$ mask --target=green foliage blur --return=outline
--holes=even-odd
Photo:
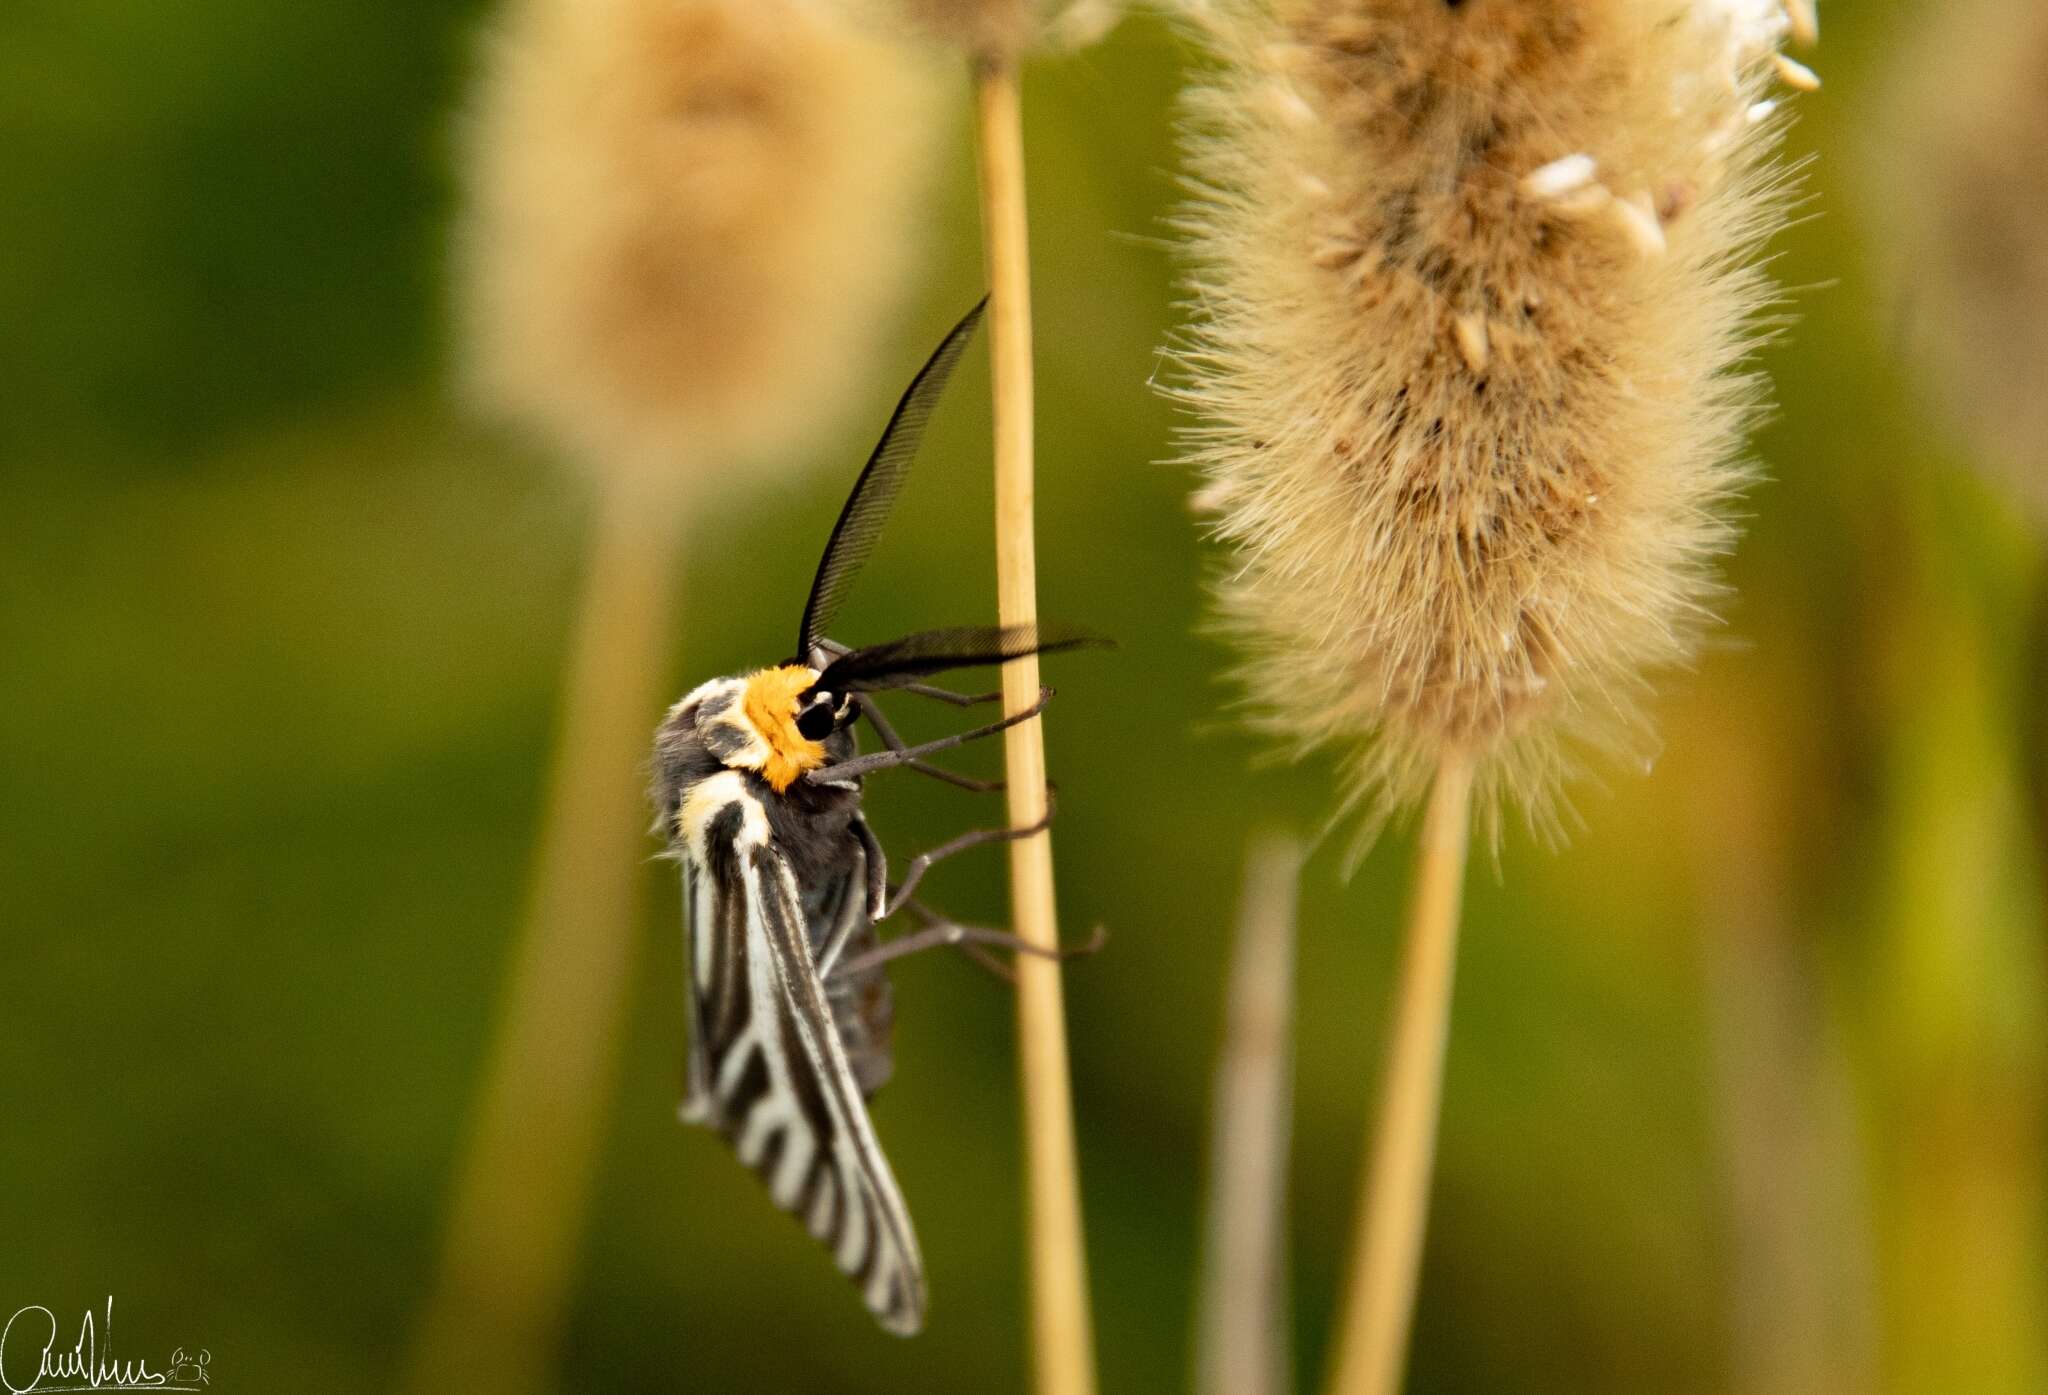
[[[9,1],[0,19],[0,971],[0,1315],[40,1303],[69,1324],[113,1294],[122,1354],[206,1345],[220,1391],[367,1391],[391,1386],[421,1301],[526,878],[589,502],[572,473],[468,425],[450,403],[443,290],[452,124],[481,10],[475,3]],[[1764,354],[1782,407],[1755,442],[1765,468],[1717,642],[1659,698],[1663,759],[1580,783],[1569,843],[1544,847],[1510,818],[1496,855],[1475,858],[1411,1388],[1431,1395],[1918,1391],[1965,1395],[2048,1390],[2043,1196],[2040,549],[2014,505],[1969,472],[1969,441],[1923,408],[1896,350],[1902,282],[1861,143],[1918,6],[1838,6],[1792,141],[1813,163],[1811,212],[1775,249],[1797,322]],[[1166,25],[1139,17],[1090,52],[1034,66],[1026,87],[1039,343],[1042,609],[1118,636],[1120,649],[1053,662],[1058,878],[1067,933],[1106,924],[1110,947],[1068,976],[1080,1137],[1104,1389],[1158,1393],[1186,1387],[1209,1095],[1240,860],[1255,829],[1317,830],[1332,804],[1327,767],[1273,768],[1229,720],[1228,653],[1201,633],[1205,566],[1155,379],[1176,312],[1164,218],[1176,198],[1171,108],[1184,53]],[[940,954],[898,968],[898,1074],[875,1110],[930,1264],[930,1330],[908,1344],[879,1334],[843,1280],[711,1136],[678,1127],[681,962],[673,868],[650,861],[642,972],[559,1384],[564,1391],[1019,1391],[1026,1387],[1012,1027],[1003,986]],[[1314,1389],[1342,1269],[1407,869],[1404,828],[1344,883],[1334,842],[1309,863],[1302,912],[1292,1252],[1297,1380]],[[935,252],[894,335],[869,419],[794,485],[691,527],[673,686],[780,658],[832,513],[902,379],[982,283],[965,120],[931,216]],[[993,616],[985,369],[977,352],[942,410],[903,505],[840,627],[850,641]],[[991,816],[973,794],[876,782],[875,823],[899,857]],[[932,897],[969,919],[1003,919],[1002,860],[976,854],[934,873]]]

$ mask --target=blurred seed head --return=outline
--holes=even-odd
[[[1192,15],[1221,62],[1187,94],[1187,152],[1200,192],[1185,216],[1196,323],[1179,352],[1188,455],[1207,477],[1195,501],[1232,552],[1218,587],[1222,625],[1249,653],[1242,674],[1257,723],[1298,753],[1332,744],[1351,750],[1347,796],[1377,822],[1420,795],[1447,749],[1473,754],[1487,815],[1510,793],[1548,825],[1561,778],[1585,747],[1641,751],[1646,675],[1691,655],[1714,592],[1710,563],[1734,535],[1722,506],[1746,479],[1738,454],[1761,388],[1740,366],[1771,290],[1750,256],[1782,219],[1784,181],[1767,163],[1781,125],[1765,102],[1789,17],[1777,0],[1197,0]]]
[[[917,251],[922,188],[940,123],[936,82],[921,60],[859,31],[829,7],[809,0],[527,0],[511,5],[489,36],[464,143],[466,190],[456,266],[464,372],[471,397],[485,411],[532,430],[604,478],[693,498],[745,486],[761,471],[817,443],[865,385],[869,346]]]
[[[849,5],[871,16],[890,21],[979,57],[1013,59],[1029,50],[1070,51],[1092,45],[1114,28],[1126,8],[1126,0],[846,0]]]
[[[915,27],[974,54],[1013,54],[1027,48],[1038,21],[1037,7],[1032,0],[900,0],[904,15]]]
[[[1891,99],[1869,145],[1874,226],[1898,234],[1889,257],[1918,380],[1928,385],[1978,459],[2029,508],[2038,524],[2048,525],[2048,156],[2048,9],[2035,0],[1955,0],[1928,10],[1918,40],[1904,47]]]

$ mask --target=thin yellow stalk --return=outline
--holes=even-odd
[[[1388,1043],[1381,1107],[1357,1223],[1349,1288],[1329,1390],[1332,1395],[1397,1395],[1402,1383],[1422,1248],[1441,1099],[1443,1060],[1450,1019],[1461,895],[1469,839],[1472,768],[1468,755],[1455,751],[1443,757],[1435,777],[1417,851],[1416,877]]]
[[[1272,834],[1256,841],[1247,856],[1242,906],[1228,985],[1228,1019],[1215,1088],[1207,1227],[1195,1374],[1195,1395],[1277,1395],[1291,1387],[1289,1346],[1286,1339],[1285,1204],[1290,1135],[1297,899],[1303,850],[1293,838]]]
[[[1036,1388],[1043,1395],[1091,1395],[1096,1386],[1060,966],[1050,957],[1024,955],[1016,964],[1019,1064],[1028,1194],[1029,1275]],[[989,272],[999,617],[1006,626],[1036,621],[1034,523],[1032,332],[1021,112],[1016,62],[1006,57],[980,60],[975,75],[983,221]],[[1050,835],[1042,834],[1010,843],[1013,928],[1025,941],[1051,949],[1058,943]],[[1033,720],[1008,729],[1005,742],[1008,810],[1012,826],[1035,824],[1046,812],[1046,771],[1041,721]],[[1037,661],[1029,657],[1003,667],[1004,711],[1014,713],[1030,705],[1040,688]]]
[[[633,489],[613,486],[602,493],[569,659],[555,761],[550,776],[534,877],[472,1126],[459,1167],[437,1280],[416,1338],[402,1388],[425,1395],[466,1388],[510,1395],[552,1387],[555,1351],[584,1225],[597,1153],[613,1096],[625,1000],[641,918],[643,802],[637,798],[647,734],[660,712],[677,550],[672,510],[644,507]]]

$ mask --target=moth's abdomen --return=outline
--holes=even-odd
[[[893,1076],[893,990],[881,965],[857,974],[840,976],[827,984],[827,994],[843,1051],[864,1098],[871,1098]],[[874,948],[877,942],[872,926],[865,926],[847,941],[846,955],[853,956]]]

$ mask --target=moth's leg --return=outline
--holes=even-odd
[[[893,751],[903,751],[906,745],[886,717],[879,705],[869,694],[857,692],[852,695],[855,704],[861,714],[865,716],[887,748]]]
[[[999,700],[1003,696],[1000,690],[971,695],[956,692],[928,684],[911,683],[900,686],[902,691],[945,702],[958,707],[971,707]]]
[[[836,975],[854,975],[894,959],[933,948],[958,947],[971,953],[979,946],[994,946],[1053,959],[1064,960],[1093,954],[1106,942],[1106,930],[1097,925],[1086,944],[1076,947],[1046,948],[1022,939],[1008,932],[954,922],[916,903],[912,903],[926,921],[925,928],[894,939],[844,962],[835,970]],[[977,961],[1008,978],[1007,970],[998,963],[976,954]]]
[[[955,947],[971,962],[992,976],[1014,986],[1016,982],[1015,971],[996,954],[982,945],[964,941]]]
[[[883,919],[889,900],[886,853],[863,816],[856,814],[852,820],[853,831],[862,848],[867,882],[867,907],[871,923]]]
[[[955,946],[965,958],[990,975],[1013,987],[1017,980],[1013,968],[996,954],[983,945],[964,940]],[[928,927],[949,920],[924,903],[913,898],[907,902],[907,907]]]
[[[973,792],[990,792],[1004,789],[1007,783],[1001,780],[985,781],[957,773],[921,760],[910,760],[908,768]],[[908,748],[884,715],[877,701],[866,693],[857,693],[852,696],[856,705],[874,728],[878,736],[890,750],[900,752]]]
[[[1053,689],[1041,687],[1038,698],[1026,709],[984,726],[899,750],[878,752],[815,768],[806,773],[804,779],[814,782],[842,781],[883,769],[905,766],[922,757],[995,734],[1037,716],[1053,696]]]
[[[1045,831],[1053,819],[1055,808],[1052,787],[1047,786],[1047,810],[1040,819],[1025,827],[972,830],[916,856],[908,863],[902,880],[877,920],[886,919],[904,906],[924,874],[931,866],[948,857],[984,844],[1019,840]]]

